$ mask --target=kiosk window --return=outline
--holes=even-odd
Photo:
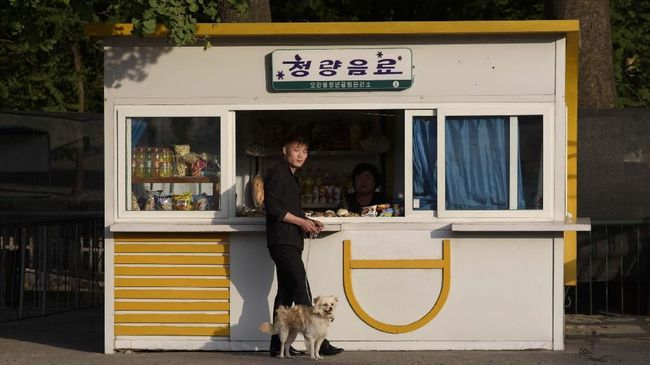
[[[524,116],[520,117],[502,116],[455,116],[445,118],[445,206],[447,210],[509,210],[542,209],[542,116]]]
[[[135,117],[126,119],[128,131],[127,142],[131,145],[126,148],[130,154],[130,168],[127,168],[127,181],[126,211],[135,211],[141,210],[150,211],[220,211],[220,127],[221,122],[219,117]]]
[[[413,210],[436,210],[437,202],[437,125],[435,116],[416,116],[413,120],[413,197],[414,199]]]

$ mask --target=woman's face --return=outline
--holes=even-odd
[[[376,183],[372,174],[368,171],[365,171],[355,177],[354,182],[355,190],[357,193],[366,194],[372,193],[374,191]]]

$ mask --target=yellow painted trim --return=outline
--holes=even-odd
[[[229,263],[229,256],[200,256],[178,255],[170,255],[166,256],[158,255],[115,255],[115,264],[177,264],[200,265],[224,265]]]
[[[442,260],[429,260],[443,262],[442,273],[442,284],[441,291],[433,307],[421,319],[405,325],[396,325],[383,322],[377,320],[368,314],[360,305],[354,293],[352,284],[351,273],[352,268],[351,249],[351,241],[346,239],[343,243],[343,273],[344,289],[346,297],[350,305],[357,316],[370,326],[380,331],[394,334],[411,332],[429,323],[440,311],[444,306],[449,295],[451,285],[450,274],[450,240],[443,240],[443,256]],[[417,260],[388,260],[391,261],[419,261]],[[401,263],[399,268],[406,268]],[[415,269],[420,269],[420,267],[412,267]],[[369,261],[377,261],[375,260],[366,260]]]
[[[229,276],[229,268],[225,267],[194,267],[190,266],[186,267],[123,267],[119,266],[115,268],[115,275],[118,276]]]
[[[133,326],[115,325],[114,330],[116,336],[144,336],[148,335],[193,336],[210,336],[229,337],[229,327],[197,327],[175,326]]]
[[[323,36],[355,36],[438,35],[537,34],[554,34],[578,31],[578,22],[574,20],[528,20],[524,21],[450,21],[428,22],[338,22],[316,23],[203,23],[197,24],[196,36],[201,37],[263,37],[304,36],[314,37]],[[92,37],[132,36],[133,24],[127,23],[109,24],[105,23],[96,23],[85,26],[84,33]],[[158,37],[167,35],[168,31],[164,26],[158,25],[155,31],[151,36]]]
[[[135,233],[128,233],[118,232],[114,234],[115,243],[128,242],[154,242],[158,243],[169,242],[185,242],[189,243],[194,242],[220,242],[228,240],[228,233],[165,233],[157,232]]]
[[[202,323],[223,324],[228,325],[230,322],[230,318],[228,314],[148,314],[132,313],[134,314],[115,314],[115,323]]]
[[[350,260],[350,268],[353,269],[443,269],[446,263],[442,260]]]
[[[115,289],[115,299],[229,299],[229,290],[135,290]]]
[[[227,244],[115,244],[115,253],[225,253],[229,252]]]
[[[229,288],[230,284],[230,280],[226,279],[208,279],[186,278],[119,278],[115,278],[115,287],[183,287],[190,288],[194,287],[219,288]]]
[[[114,309],[128,311],[126,310],[153,311],[200,311],[204,310],[217,311],[230,311],[230,303],[226,301],[214,302],[203,301],[193,302],[126,302],[116,301],[114,304]]]
[[[577,31],[568,33],[566,39],[565,94],[567,109],[567,197],[567,213],[571,214],[574,219],[578,218],[577,201],[577,178],[578,174],[577,169],[578,145],[578,101],[579,59],[579,32]],[[577,233],[574,231],[568,231],[564,233],[564,281],[565,285],[573,286],[577,285]]]

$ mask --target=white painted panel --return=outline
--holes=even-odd
[[[230,278],[231,282],[230,291],[230,339],[236,341],[240,340],[259,341],[268,340],[268,336],[260,332],[258,328],[261,323],[269,321],[274,296],[277,289],[274,277],[275,269],[267,250],[265,232],[260,233],[236,233],[230,234]]]
[[[413,332],[395,335],[377,331],[359,319],[347,302],[343,288],[342,241],[349,238],[352,242],[352,259],[378,259],[391,258],[438,259],[441,253],[441,239],[431,237],[431,231],[388,232],[342,231],[306,243],[303,259],[307,263],[308,275],[314,296],[324,294],[336,295],[340,298],[336,321],[332,325],[329,337],[333,342],[358,341],[463,341],[475,343],[484,341],[549,343],[553,338],[553,239],[499,238],[451,239],[451,290],[448,300],[438,315],[428,324]],[[267,337],[257,331],[258,324],[269,319],[276,286],[270,281],[274,270],[266,248],[263,234],[256,233],[246,234],[231,234],[231,339],[237,341],[264,341]],[[401,324],[417,319],[430,308],[438,294],[441,281],[439,270],[380,270],[352,269],[354,291],[363,308],[379,320]]]
[[[265,58],[276,49],[345,48],[338,45],[317,44],[289,46],[284,45],[216,46],[206,50],[200,47],[150,47],[115,46],[105,48],[107,82],[115,98],[135,97],[144,98],[224,98],[223,103],[232,103],[233,98],[242,98],[260,102],[287,103],[305,102],[348,102],[361,97],[367,102],[406,97],[533,95],[551,95],[555,93],[555,43],[553,39],[540,38],[535,40],[500,41],[488,40],[461,43],[439,42],[435,44],[383,44],[387,47],[405,47],[413,50],[414,84],[410,89],[399,92],[322,93],[268,93]]]

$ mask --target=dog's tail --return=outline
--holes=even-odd
[[[270,335],[277,334],[273,325],[274,324],[272,324],[268,322],[265,322],[260,325],[259,330],[262,332]]]

